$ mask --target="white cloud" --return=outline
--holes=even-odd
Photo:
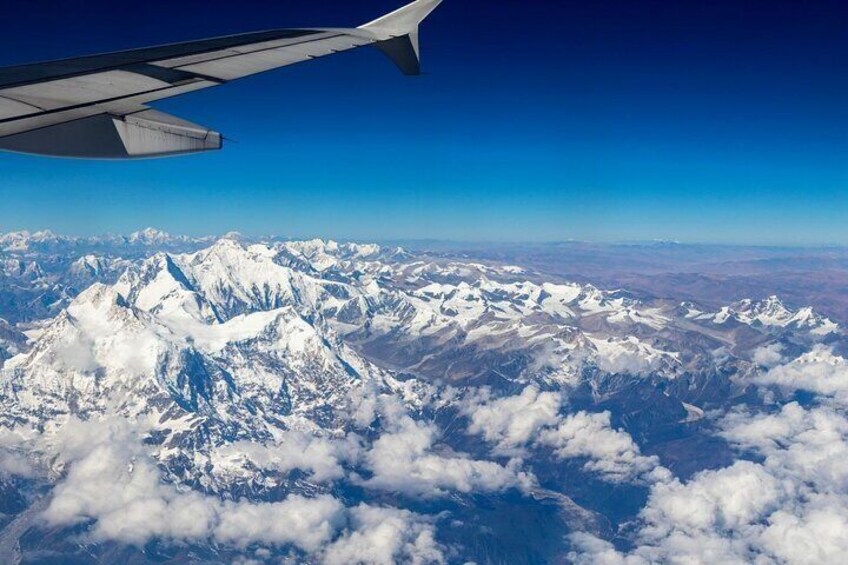
[[[822,345],[817,345],[810,351],[790,362],[773,368],[755,378],[755,383],[763,385],[774,385],[790,391],[802,390],[828,397],[843,405],[848,406],[848,362],[843,357],[836,355],[830,347]]]
[[[610,412],[590,413],[582,411],[563,418],[556,428],[547,429],[540,434],[536,444],[552,447],[560,459],[579,458],[586,458],[590,460],[583,466],[587,471],[599,473],[606,480],[612,482],[634,481],[642,478],[652,481],[662,481],[669,480],[671,476],[669,471],[661,466],[658,457],[642,455],[639,447],[625,431],[612,429]]]
[[[758,553],[756,545],[765,528],[762,522],[769,514],[779,508],[785,496],[783,485],[760,466],[753,463],[741,461],[725,469],[701,472],[686,484],[675,481],[655,484],[647,504],[640,515],[640,527],[636,539],[638,546],[629,554],[618,553],[610,546],[586,534],[572,537],[573,541],[582,552],[578,562],[596,562],[602,559],[608,563],[750,563]]]
[[[112,539],[140,545],[152,537],[164,537],[177,539],[200,538],[208,536],[217,517],[218,508],[198,493],[181,492],[174,486],[162,483],[156,463],[146,455],[126,425],[114,422],[103,425],[81,423],[73,421],[63,436],[70,438],[63,459],[69,467],[66,478],[55,487],[52,499],[43,516],[50,525],[72,524],[91,519],[97,520],[91,532],[94,539]]]
[[[612,543],[585,532],[576,532],[568,536],[575,550],[568,555],[568,562],[580,565],[649,565],[649,561],[641,556],[630,554],[630,555],[619,552]]]
[[[463,412],[471,419],[468,428],[469,433],[482,435],[488,442],[495,443],[500,451],[507,453],[513,451],[516,447],[526,445],[544,427],[555,425],[559,420],[559,411],[563,400],[559,393],[539,391],[536,387],[528,386],[519,395],[493,400],[490,389],[484,389],[477,395],[463,402]]]
[[[612,428],[610,414],[581,412],[566,416],[559,414],[562,404],[561,394],[541,391],[530,385],[518,395],[499,399],[492,398],[491,392],[487,388],[461,403],[463,411],[469,418],[468,432],[478,434],[494,444],[496,453],[514,453],[528,445],[552,450],[561,459],[587,458],[584,468],[589,472],[599,473],[604,480],[612,482],[669,480],[671,475],[660,463],[657,457],[643,456],[639,447],[626,432]]]
[[[774,414],[758,414],[752,415],[741,412],[731,414],[724,420],[722,436],[742,448],[754,450],[766,458],[763,462],[764,467],[777,476],[784,476],[798,482],[811,486],[820,492],[848,492],[848,419],[839,411],[831,407],[818,407],[807,410],[796,403],[790,403]]]
[[[19,453],[0,450],[0,477],[7,477],[11,476],[24,477],[31,477],[35,475],[35,469],[25,455]]]
[[[635,537],[636,547],[630,553],[620,553],[607,543],[586,534],[573,536],[572,541],[581,552],[573,557],[578,562],[634,563],[663,562],[696,563],[788,563],[792,564],[841,563],[848,552],[848,449],[848,420],[840,406],[822,406],[806,409],[796,403],[790,403],[774,413],[759,415],[737,410],[720,421],[721,435],[744,452],[751,452],[762,458],[760,463],[741,460],[724,469],[702,472],[684,484],[676,480],[653,485],[647,505],[640,514]],[[799,375],[793,366],[793,379],[809,382],[809,375]],[[809,365],[815,374],[822,374],[818,361]]]
[[[783,346],[779,343],[772,343],[755,349],[752,355],[752,360],[758,365],[768,368],[778,365],[783,359]]]
[[[253,470],[246,468],[247,463],[262,469],[274,470],[285,473],[298,469],[310,474],[313,481],[320,483],[336,480],[344,477],[343,462],[355,460],[358,456],[361,446],[357,437],[352,435],[342,439],[329,439],[302,432],[290,431],[283,433],[274,444],[268,445],[246,441],[237,442],[219,447],[212,452],[211,459],[216,474],[252,474]]]
[[[379,396],[377,392],[370,387],[364,386],[350,392],[347,399],[349,404],[348,409],[350,416],[350,420],[360,429],[365,429],[371,426],[378,413],[379,401]]]
[[[377,563],[407,562],[434,563],[444,561],[433,520],[405,510],[361,505],[348,509],[341,500],[329,495],[311,497],[292,495],[279,502],[226,501],[164,481],[150,448],[140,443],[141,427],[118,417],[101,421],[84,422],[71,418],[63,427],[38,439],[41,447],[63,475],[42,517],[51,528],[87,523],[86,536],[93,541],[111,540],[140,546],[152,539],[219,543],[245,549],[251,545],[299,548],[315,560],[338,563],[359,559]],[[382,432],[370,445],[356,435],[334,438],[315,437],[305,433],[289,431],[279,434],[276,443],[268,445],[240,442],[214,450],[210,459],[217,473],[246,472],[252,466],[286,472],[300,468],[316,483],[351,479],[368,488],[419,497],[443,496],[451,492],[498,492],[513,488],[525,490],[535,483],[533,477],[521,471],[517,460],[507,465],[475,460],[439,444],[439,433],[434,424],[415,421],[399,401],[385,397],[377,403]]]
[[[156,464],[138,441],[137,433],[124,421],[86,423],[73,420],[52,441],[52,445],[67,447],[59,458],[68,469],[66,477],[55,487],[52,500],[42,516],[49,526],[63,526],[92,521],[88,535],[95,541],[110,540],[139,545],[155,538],[183,541],[212,541],[242,548],[255,544],[270,546],[295,546],[316,559],[330,564],[344,562],[346,558],[372,559],[376,563],[390,563],[396,560],[415,562],[441,562],[443,558],[430,521],[410,511],[361,505],[350,509],[333,496],[323,495],[310,498],[294,494],[276,503],[255,503],[247,501],[225,501],[163,482]]]
[[[843,563],[848,552],[848,497],[813,495],[796,509],[790,508],[776,512],[769,517],[769,527],[762,533],[761,542],[763,549],[780,561],[788,563],[813,565],[828,563]]]
[[[345,523],[345,507],[340,501],[326,494],[312,499],[292,494],[282,502],[273,503],[225,502],[219,509],[220,515],[214,530],[215,539],[232,545],[244,547],[256,542],[279,546],[294,545],[310,553],[315,553],[331,541],[335,534]]]
[[[740,460],[730,467],[715,471],[702,472],[687,484],[676,481],[655,486],[651,494],[646,508],[642,515],[647,524],[642,533],[642,539],[660,539],[671,537],[676,533],[689,534],[696,532],[712,533],[717,531],[740,532],[757,521],[767,511],[775,508],[783,495],[781,483],[758,464]]]
[[[377,565],[391,565],[395,563],[427,564],[444,563],[444,557],[436,539],[433,525],[422,521],[414,514],[408,511],[391,508],[375,507],[362,504],[350,510],[351,530],[327,548],[323,561],[328,565],[343,565],[351,563],[369,563]]]
[[[515,487],[526,489],[532,484],[532,478],[519,470],[519,461],[512,462],[506,467],[493,462],[473,460],[463,455],[449,452],[435,453],[435,445],[438,435],[435,425],[416,421],[407,416],[401,416],[394,424],[392,430],[382,435],[364,456],[365,466],[374,475],[363,483],[368,488],[401,492],[408,495],[427,497],[445,495],[449,489],[465,493],[502,491]]]
[[[32,441],[35,436],[35,432],[28,428],[21,427],[13,430],[5,429],[0,429],[0,477],[9,476],[25,477],[30,478],[38,473],[32,457],[27,454],[33,450]]]
[[[347,478],[346,464],[351,472],[350,478],[371,489],[396,491],[411,496],[419,497],[444,496],[450,491],[467,492],[497,492],[513,488],[528,488],[533,478],[520,470],[520,462],[516,460],[505,466],[494,462],[475,460],[440,444],[438,428],[434,424],[416,421],[408,415],[406,406],[391,397],[379,397],[374,409],[380,416],[383,432],[370,445],[354,434],[339,438],[324,438],[305,433],[290,431],[280,434],[275,444],[265,445],[252,442],[239,442],[214,449],[211,459],[215,472],[224,476],[235,474],[250,475],[252,466],[286,473],[297,468],[311,475],[310,480],[319,483]],[[367,478],[359,476],[363,471]]]

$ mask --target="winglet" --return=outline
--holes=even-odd
[[[362,26],[361,29],[370,31],[382,38],[375,45],[394,61],[404,74],[417,76],[420,72],[419,25],[443,0],[417,0],[410,4]]]

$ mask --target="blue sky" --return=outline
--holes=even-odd
[[[161,161],[123,162],[79,162],[0,154],[0,230],[49,228],[72,234],[131,231],[150,225],[180,233],[201,234],[238,230],[247,233],[363,239],[549,240],[582,239],[602,241],[664,239],[698,242],[795,244],[848,243],[848,35],[844,31],[846,8],[839,2],[738,2],[446,0],[422,30],[425,76],[404,78],[377,51],[365,49],[293,67],[161,103],[156,107],[214,128],[234,140],[223,152]],[[0,40],[0,64],[12,64],[277,27],[355,26],[402,4],[404,0],[334,1],[147,2],[67,0],[53,3],[4,3],[0,19],[10,23]]]

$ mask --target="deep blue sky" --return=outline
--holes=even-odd
[[[404,78],[376,50],[364,49],[281,70],[158,104],[160,108],[219,130],[237,142],[214,154],[146,162],[77,162],[0,154],[0,230],[49,228],[68,233],[124,232],[151,225],[177,232],[199,234],[238,230],[246,233],[367,239],[426,238],[480,240],[641,239],[780,244],[848,243],[848,9],[843,1],[682,1],[446,0],[422,30],[425,77]],[[0,65],[13,64],[277,27],[356,26],[402,4],[403,0],[150,1],[40,0],[0,5]]]

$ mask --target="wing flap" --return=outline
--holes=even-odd
[[[107,114],[122,116],[138,112],[145,109],[145,105],[158,100],[191,92],[217,85],[217,83],[199,80],[186,84],[178,85],[165,90],[143,93],[114,100],[103,101],[76,105],[50,111],[40,110],[36,113],[4,119],[0,119],[0,138],[38,129],[50,127],[61,123],[79,120],[99,114]]]
[[[127,116],[122,120],[118,119],[113,120],[114,124],[128,155],[132,157],[148,157],[192,153],[222,149],[223,139],[220,134],[209,129],[161,112],[152,109]]]
[[[152,109],[148,109],[122,117],[102,113],[0,138],[0,149],[17,152],[63,157],[98,159],[121,159],[169,156],[221,149],[223,142],[222,136],[218,133],[203,127]]]

